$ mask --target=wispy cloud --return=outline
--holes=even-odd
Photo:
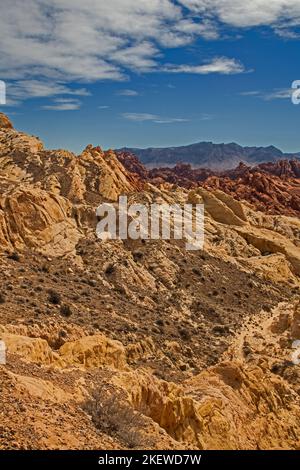
[[[165,0],[113,0],[109,2],[90,0],[26,0],[2,0],[0,22],[0,78],[21,81],[33,79],[51,82],[56,86],[61,82],[82,82],[89,83],[101,80],[123,81],[128,79],[128,72],[151,72],[164,70],[163,55],[165,49],[185,46],[191,44],[199,37],[210,40],[218,38],[218,22],[212,17],[216,6],[208,2],[212,8],[203,10],[203,19],[199,17],[198,10],[204,2]],[[243,67],[232,60],[226,63],[216,59],[211,64],[196,66],[170,66],[173,72],[178,71],[194,73],[239,73]]]
[[[299,32],[288,28],[277,27],[276,29],[275,27],[275,31],[277,35],[285,39],[291,40],[295,40],[300,38],[300,36]]]
[[[45,110],[56,111],[70,111],[79,110],[81,106],[81,102],[79,100],[70,98],[71,99],[59,98],[54,100],[53,104],[47,105],[42,106],[41,108]]]
[[[214,117],[214,116],[210,114],[204,113],[200,116],[200,120],[205,121],[209,121],[215,118]]]
[[[216,34],[212,23],[206,19],[201,22],[198,17],[194,18],[183,9],[177,1],[169,0],[112,0],[108,2],[91,0],[26,0],[2,0],[0,22],[0,78],[22,79],[34,76],[57,80],[90,82],[100,80],[126,80],[129,71],[147,72],[157,70],[163,48],[172,48],[190,44],[199,36],[210,38]]]
[[[179,2],[195,14],[198,14],[205,18],[216,19],[225,24],[240,28],[260,26],[269,26],[273,28],[278,33],[278,27],[285,28],[300,25],[300,2],[297,0],[257,0],[248,1],[230,0],[179,0]]]
[[[111,107],[107,105],[102,105],[97,107],[99,108],[97,109],[106,110],[104,109],[108,109]]]
[[[7,87],[7,94],[10,100],[8,104],[16,106],[20,104],[23,101],[34,98],[50,98],[63,95],[70,95],[84,97],[90,95],[90,92],[85,88],[73,88],[63,83],[58,83],[49,81],[41,80],[20,80],[18,81],[8,82]]]
[[[261,91],[255,90],[251,90],[249,91],[244,91],[240,93],[238,93],[242,96],[259,96],[261,95]]]
[[[245,67],[238,61],[234,59],[223,57],[218,57],[209,62],[204,64],[198,65],[189,65],[185,64],[177,65],[170,64],[164,67],[164,71],[174,73],[179,73],[200,74],[204,75],[213,73],[229,75],[230,74],[237,74],[245,72]]]
[[[120,90],[115,93],[119,96],[131,97],[138,96],[139,94],[136,90],[128,89],[122,89],[124,90]]]
[[[0,76],[2,80],[14,81],[14,89],[8,87],[8,99],[17,103],[27,98],[59,96],[69,92],[55,89],[67,86],[68,83],[89,83],[105,80],[126,81],[132,72],[137,73],[166,72],[204,74],[214,73],[223,74],[243,73],[246,67],[234,58],[218,57],[206,63],[203,55],[198,65],[180,64],[165,65],[164,60],[165,49],[188,46],[200,38],[207,40],[217,39],[223,26],[228,25],[239,29],[260,26],[269,26],[277,34],[285,38],[296,39],[300,25],[300,0],[254,0],[250,1],[226,0],[111,0],[107,2],[100,0],[26,0],[1,0],[0,31]],[[25,84],[27,80],[39,82],[32,87]]]
[[[291,99],[292,94],[294,90],[287,88],[285,89],[275,89],[271,91],[252,90],[248,91],[241,92],[240,95],[243,96],[256,97],[261,99],[265,101],[282,100],[287,99]]]
[[[132,121],[139,122],[143,122],[148,121],[160,124],[181,123],[190,121],[188,119],[180,118],[174,118],[164,117],[159,115],[147,113],[123,113],[121,116],[125,119]]]
[[[276,89],[269,93],[266,93],[261,97],[267,101],[278,100],[286,99],[290,99],[292,95],[293,91],[292,89]]]

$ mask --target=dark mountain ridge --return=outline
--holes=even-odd
[[[142,163],[151,168],[164,166],[171,167],[179,163],[185,163],[190,164],[195,168],[204,168],[225,170],[234,168],[241,162],[251,165],[255,165],[266,162],[275,162],[279,160],[295,158],[299,158],[300,154],[286,154],[274,146],[262,147],[244,147],[235,143],[223,144],[225,143],[217,144],[210,142],[201,142],[185,146],[160,148],[149,148],[145,149],[137,148],[126,148],[120,149],[120,151],[133,153],[139,157]]]

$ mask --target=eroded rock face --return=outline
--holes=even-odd
[[[116,154],[120,160],[129,171],[139,174],[145,180],[149,181],[158,186],[166,182],[174,185],[178,185],[184,188],[191,189],[201,186],[211,191],[220,190],[241,201],[246,201],[252,204],[255,209],[270,214],[278,214],[300,217],[300,160],[281,160],[276,162],[264,163],[254,167],[241,163],[234,170],[218,171],[202,168],[194,168],[189,164],[177,164],[173,167],[146,169],[133,154],[125,152]]]
[[[67,365],[71,366],[76,364],[83,367],[90,368],[96,368],[106,364],[109,367],[122,370],[125,366],[126,361],[125,358],[125,350],[122,344],[115,341],[111,341],[103,335],[95,335],[93,336],[83,338],[72,343],[66,343],[60,348],[59,353],[63,362]]]
[[[44,150],[42,142],[37,138],[14,130],[7,117],[1,114],[0,137],[0,232],[1,248],[20,249],[27,247],[34,247],[52,255],[74,254],[74,248],[83,232],[83,225],[87,220],[94,229],[96,224],[95,209],[101,201],[116,202],[119,195],[143,189],[145,185],[138,177],[127,172],[112,151],[103,152],[100,147],[94,148],[90,145],[78,156],[64,150],[50,151]]]
[[[12,192],[5,192],[0,200],[0,237],[2,248],[15,249],[21,249],[25,246],[35,248],[42,252],[56,255],[63,255],[68,252],[72,252],[79,238],[79,232],[72,216],[72,209],[70,204],[66,199],[51,193],[42,190],[39,188],[21,186]]]
[[[116,155],[118,159],[122,164],[129,172],[137,175],[143,179],[144,180],[145,180],[149,177],[149,173],[145,166],[141,163],[137,157],[129,152],[123,152],[117,151]]]
[[[8,117],[4,114],[0,112],[0,128],[11,129],[13,128],[13,126]]]
[[[284,178],[300,178],[300,160],[282,160],[275,163],[266,163],[259,165],[259,168],[265,172],[270,174]]]
[[[45,151],[39,139],[3,126],[0,131],[0,337],[7,345],[7,364],[0,367],[0,413],[3,419],[0,425],[0,448],[53,449],[107,449],[136,447],[158,449],[240,449],[299,448],[299,371],[291,362],[292,343],[299,335],[300,222],[298,218],[259,212],[236,193],[237,181],[244,177],[249,189],[251,171],[242,165],[229,177],[213,176],[198,170],[198,181],[186,184],[194,170],[186,167],[177,168],[182,186],[175,185],[156,175],[153,180],[136,159],[89,145],[79,156],[64,150]],[[127,194],[129,203],[205,203],[205,243],[203,251],[187,252],[183,240],[109,240],[100,244],[95,235],[97,207],[102,201],[116,203],[122,194]],[[274,190],[280,203],[295,170],[291,164],[274,177],[265,170],[258,171],[265,176],[256,197]]]
[[[300,179],[293,177],[286,178],[284,174],[279,172],[279,176],[276,176],[276,171],[274,168],[274,174],[266,172],[270,170],[267,165],[262,165],[262,168],[243,168],[238,171],[228,172],[223,175],[210,177],[205,181],[204,186],[212,190],[219,189],[231,195],[239,200],[244,200],[250,202],[258,210],[272,214],[283,214],[289,216],[300,216]]]
[[[8,351],[8,365],[0,370],[4,390],[8,376],[14,383],[15,406],[21,402],[27,416],[39,423],[36,429],[43,423],[44,434],[47,438],[47,445],[42,441],[38,448],[54,448],[56,441],[51,438],[51,422],[47,414],[47,405],[52,411],[54,421],[59,415],[59,404],[64,403],[65,414],[62,436],[69,426],[71,443],[77,437],[76,448],[83,448],[87,434],[93,437],[91,445],[106,442],[107,437],[99,435],[95,438],[92,423],[87,424],[81,436],[68,424],[69,414],[73,413],[74,424],[80,423],[81,413],[74,411],[74,406],[80,408],[81,401],[88,400],[94,389],[109,389],[111,398],[122,391],[123,398],[134,414],[138,413],[146,419],[144,425],[148,431],[142,435],[141,445],[147,445],[147,439],[151,434],[152,448],[231,449],[295,449],[299,447],[300,416],[299,401],[299,383],[291,372],[298,372],[288,360],[290,353],[289,346],[282,346],[286,339],[295,333],[295,323],[299,329],[298,305],[284,304],[268,314],[262,314],[259,326],[252,318],[235,340],[221,362],[199,374],[184,381],[180,385],[154,377],[149,368],[134,368],[126,362],[125,348],[121,343],[113,341],[103,335],[91,337],[82,335],[76,342],[67,342],[56,353],[45,340],[9,334],[3,328],[0,337],[6,340]],[[17,422],[18,417],[12,413],[3,415],[4,423],[10,429],[15,429],[15,436],[20,432]],[[45,400],[47,404],[43,417],[32,407],[32,403]],[[35,430],[32,435],[22,436],[22,446],[30,446],[39,433]],[[35,363],[41,366],[31,379],[29,370]],[[133,351],[134,343],[127,347]],[[2,448],[10,444],[2,442]],[[114,406],[113,397],[109,403]],[[118,446],[112,439],[111,444]],[[10,411],[13,405],[9,402]],[[51,364],[51,369],[45,367]]]

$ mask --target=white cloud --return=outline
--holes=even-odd
[[[264,94],[263,97],[266,101],[276,100],[281,99],[291,99],[292,94],[293,90],[291,89],[276,89],[272,91],[272,92]]]
[[[142,72],[148,72],[155,68],[157,64],[155,59],[159,54],[158,50],[151,42],[144,41],[144,42],[121,49],[115,52],[111,56],[111,60],[119,65],[123,66],[132,70],[136,70]]]
[[[243,96],[253,97],[257,97],[266,101],[280,100],[287,99],[291,99],[292,94],[294,90],[290,89],[286,88],[288,89],[275,89],[271,91],[263,91],[257,90],[241,92],[240,95]]]
[[[100,80],[128,80],[128,71],[149,72],[161,69],[162,49],[178,47],[191,43],[199,37],[214,39],[219,37],[215,22],[204,15],[202,20],[198,15],[189,14],[174,0],[90,0],[26,0],[1,0],[0,33],[0,79],[29,80],[37,79],[50,80],[57,82],[90,82]]]
[[[221,21],[226,24],[237,27],[248,27],[265,25],[276,26],[279,24],[288,24],[292,22],[295,25],[300,25],[300,4],[299,0],[219,0],[180,0],[180,3],[195,13],[210,17],[216,17]]]
[[[188,119],[178,118],[173,118],[163,117],[155,114],[145,113],[123,113],[122,116],[125,119],[137,122],[141,122],[148,121],[153,122],[159,124],[163,124],[188,122]]]
[[[102,105],[97,107],[99,108],[97,109],[106,110],[104,109],[108,109],[111,107],[107,105]]]
[[[138,96],[139,94],[136,90],[126,89],[122,89],[124,90],[119,90],[117,93],[117,95],[122,96],[131,97]]]
[[[169,72],[176,73],[205,74],[215,73],[222,74],[236,74],[245,72],[244,66],[237,60],[224,57],[220,57],[212,59],[212,61],[205,64],[197,65],[167,65],[164,70]]]
[[[278,27],[274,29],[277,35],[285,39],[293,39],[291,40],[299,39],[300,37],[299,33],[291,29],[290,29],[283,27]]]
[[[54,100],[54,104],[41,106],[43,107],[40,107],[45,110],[56,111],[70,111],[79,110],[81,106],[81,102],[79,100],[70,98],[58,98]]]
[[[153,122],[157,123],[158,124],[165,124],[176,123],[180,123],[189,122],[189,120],[188,119],[180,118],[168,118],[160,117],[158,116]]]
[[[127,70],[147,71],[156,67],[156,58],[159,54],[161,47],[174,47],[175,42],[169,43],[176,36],[178,44],[191,42],[195,37],[205,33],[205,26],[194,25],[193,20],[186,22],[181,8],[171,0],[109,0],[84,0],[26,0],[1,0],[0,33],[0,76],[4,78],[24,78],[39,75],[49,78],[74,81],[119,80],[126,80]]]
[[[73,89],[61,83],[57,83],[48,81],[30,80],[19,80],[8,85],[10,92],[14,97],[22,99],[31,98],[49,97],[57,95],[68,95],[85,96],[89,96],[90,92],[85,88],[81,88]]]
[[[147,113],[123,113],[122,116],[123,117],[126,119],[134,121],[152,121],[159,118],[156,115]]]
[[[165,48],[181,47],[191,44],[199,37],[210,41],[219,37],[219,23],[240,28],[267,25],[273,28],[276,33],[287,38],[297,38],[297,32],[293,29],[300,25],[300,0],[294,0],[113,0],[1,0],[0,31],[0,79],[17,81],[10,97],[8,89],[8,99],[18,101],[25,97],[47,96],[47,87],[62,87],[71,82],[86,83],[102,80],[127,81],[130,72],[141,72],[166,71],[189,73],[239,73],[244,71],[244,66],[234,59],[216,58],[209,63],[205,63],[205,57],[201,58],[200,65],[171,65],[167,67],[163,65],[163,53]],[[35,82],[33,89],[26,85],[27,80]],[[49,97],[62,94],[53,90]]]
[[[21,80],[9,82],[7,84],[7,94],[9,98],[7,105],[12,106],[18,106],[22,101],[33,98],[49,98],[62,95],[71,95],[84,97],[90,95],[90,92],[85,88],[73,88],[62,83],[40,80],[31,80]]]
[[[257,90],[253,90],[251,91],[246,91],[239,93],[241,96],[260,96],[261,94],[261,92]]]

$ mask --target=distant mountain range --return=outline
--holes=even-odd
[[[251,165],[255,165],[266,162],[274,162],[284,159],[300,158],[300,153],[292,154],[285,154],[279,149],[273,146],[263,147],[244,147],[235,143],[223,144],[215,144],[211,142],[201,142],[185,146],[162,148],[149,148],[145,149],[137,148],[124,148],[119,150],[129,152],[138,156],[142,163],[149,167],[162,167],[164,166],[171,167],[179,163],[189,163],[195,168],[200,167],[214,169],[231,169],[237,166],[241,162]]]

